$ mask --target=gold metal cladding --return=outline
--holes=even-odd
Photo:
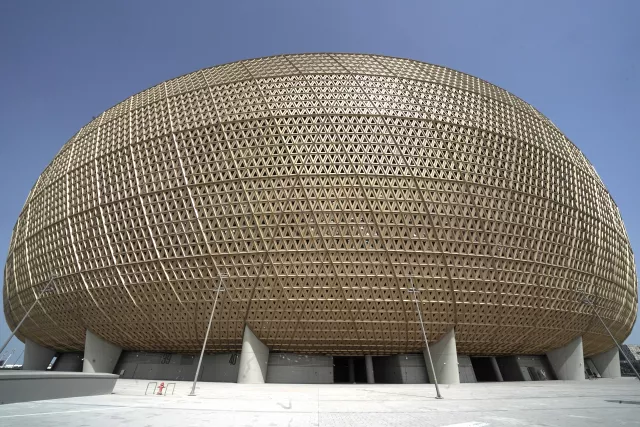
[[[436,340],[455,326],[458,351],[464,354],[540,354],[583,336],[586,355],[612,347],[609,338],[579,297],[584,288],[619,341],[629,334],[636,318],[637,300],[635,261],[619,211],[588,159],[547,119],[524,101],[482,80],[445,68],[404,59],[354,54],[305,54],[254,59],[205,69],[153,86],[106,111],[71,137],[36,182],[15,225],[4,274],[4,313],[11,328],[15,326],[53,272],[58,275],[55,291],[45,294],[17,335],[58,350],[82,350],[86,329],[125,349],[182,352],[198,352],[206,327],[219,271],[228,273],[207,351],[238,351],[245,322],[271,350],[331,354],[386,354],[418,351],[423,346],[415,309],[406,290],[413,275],[430,338]]]

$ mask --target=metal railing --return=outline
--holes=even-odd
[[[172,395],[174,394],[175,390],[176,383],[174,382],[169,382],[171,383],[167,383],[165,388],[164,391],[164,395],[166,396],[168,392],[169,386],[173,386],[172,389]]]
[[[154,388],[153,389],[152,394],[155,394],[155,391],[157,387],[157,382],[149,382],[145,390],[145,395],[149,394],[148,393],[149,386],[152,384],[154,384]]]

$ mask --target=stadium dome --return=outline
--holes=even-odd
[[[13,329],[54,274],[56,279],[19,330],[18,337],[57,351],[82,351],[86,330],[124,349],[183,353],[200,351],[220,274],[226,291],[220,295],[207,352],[240,351],[245,323],[271,351],[334,355],[384,355],[417,352],[424,346],[415,307],[407,288],[416,286],[429,340],[436,341],[454,327],[458,354],[544,354],[582,335],[585,355],[600,353],[613,345],[581,294],[587,293],[618,341],[628,336],[637,316],[637,279],[632,250],[618,208],[588,159],[546,117],[515,96],[483,80],[446,68],[400,58],[352,54],[299,54],[246,60],[201,70],[159,84],[129,98],[96,117],[65,144],[33,186],[14,228],[4,273],[4,314]]]

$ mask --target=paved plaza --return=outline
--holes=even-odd
[[[12,404],[0,406],[0,426],[184,426],[320,426],[324,427],[363,426],[433,426],[466,427],[513,426],[640,426],[640,382],[634,379],[602,380],[579,382],[551,381],[547,382],[483,383],[440,386],[445,399],[437,401],[433,385],[428,384],[410,385],[375,384],[331,385],[281,385],[277,384],[247,385],[224,383],[198,383],[197,396],[189,397],[191,382],[177,382],[174,395],[161,396],[145,395],[146,380],[119,380],[113,394],[107,395]]]

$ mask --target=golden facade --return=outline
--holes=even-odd
[[[617,339],[628,336],[637,316],[637,282],[633,253],[618,209],[590,162],[548,119],[518,97],[479,79],[450,69],[404,59],[356,54],[302,54],[247,60],[202,70],[154,86],[105,111],[70,139],[37,180],[15,225],[5,269],[4,312],[10,327],[15,326],[53,273],[57,276],[53,290],[45,294],[17,335],[58,350],[82,350],[86,329],[125,349],[193,353],[201,347],[219,273],[229,274],[216,311],[208,351],[238,351],[245,322],[272,351],[335,354],[387,354],[419,351],[423,345],[415,308],[407,291],[412,277],[419,295],[429,337],[435,341],[454,326],[460,354],[541,354],[583,335],[586,356],[612,347],[610,340],[589,307],[580,302],[580,289],[588,293]]]

